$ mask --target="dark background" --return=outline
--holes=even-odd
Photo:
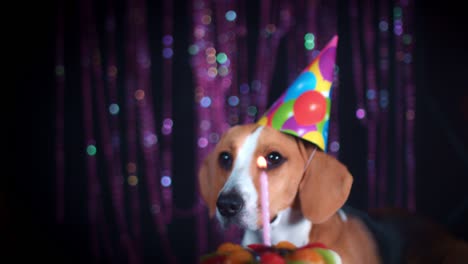
[[[0,258],[11,256],[21,259],[28,258],[53,262],[66,259],[67,263],[78,263],[89,259],[86,222],[78,212],[68,212],[69,216],[77,213],[76,220],[71,220],[64,226],[54,225],[54,154],[53,150],[54,100],[54,64],[55,2],[42,2],[26,3],[13,9],[14,19],[7,25],[12,31],[5,42],[13,47],[4,51],[13,57],[16,100],[12,101],[4,97],[4,102],[15,104],[16,115],[9,121],[3,121],[9,136],[4,138],[9,148],[15,148],[15,166],[3,165],[14,172],[5,174],[1,185],[0,208],[0,239],[6,239],[5,254],[0,254]],[[416,1],[414,33],[416,41],[414,60],[417,96],[415,143],[416,152],[417,212],[429,216],[453,230],[461,237],[468,239],[466,228],[468,224],[468,154],[468,73],[467,30],[465,26],[466,15],[461,1]],[[194,101],[190,98],[191,79],[187,56],[175,58],[175,67],[181,67],[181,71],[187,74],[187,78],[181,80],[177,89],[187,89],[186,96],[180,98],[180,103],[174,105],[174,118],[181,118],[193,110],[182,106]],[[341,125],[342,146],[358,146],[365,141],[365,129],[353,122],[348,125]],[[175,8],[177,20],[175,35],[186,39],[188,47],[188,16],[186,8]],[[351,164],[354,176],[365,172],[365,167],[356,165],[356,149],[343,147],[340,156],[344,163]],[[179,137],[184,133],[174,131],[174,137],[181,139],[175,144],[174,154],[193,159],[193,153],[188,153],[185,146],[192,143],[191,139]],[[173,186],[180,192],[175,191],[175,202],[182,206],[190,204],[193,192],[186,186]],[[176,221],[171,228],[185,228],[189,232],[192,226],[188,221]],[[356,207],[362,207],[363,196],[353,192],[351,199]],[[183,241],[185,246],[179,246],[178,250],[189,250],[193,242],[174,236],[173,241]],[[355,106],[352,101],[340,103],[340,115]],[[175,174],[193,174],[193,163],[185,168],[179,168]],[[85,203],[79,200],[84,196],[76,191],[70,204]],[[353,98],[353,91],[339,91],[342,97]],[[68,169],[75,175],[84,169],[78,166]],[[339,33],[346,34],[346,24],[339,23]],[[80,179],[75,179],[77,190],[85,185]],[[349,68],[349,61],[340,61],[343,69]],[[192,128],[191,122],[187,122],[187,127],[179,127],[180,131]],[[156,258],[149,258],[148,263],[158,263]],[[10,124],[15,124],[16,131],[9,129]],[[188,234],[187,239],[194,239],[194,234]],[[148,238],[151,243],[157,243],[154,239]],[[250,11],[255,13],[255,5]],[[188,193],[186,198],[180,193]],[[76,144],[83,142],[80,138]],[[346,135],[357,135],[352,138]]]

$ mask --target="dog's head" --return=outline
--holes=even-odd
[[[261,172],[256,163],[257,157],[261,156],[265,157],[268,163],[269,195],[270,212],[271,220],[275,218],[279,212],[289,207],[299,207],[303,215],[314,223],[320,223],[325,221],[341,207],[347,199],[352,185],[352,177],[344,165],[332,157],[317,149],[309,165],[308,160],[316,147],[312,144],[269,127],[265,127],[253,124],[232,127],[223,135],[213,151],[206,158],[199,171],[199,182],[201,194],[209,209],[210,216],[216,216],[222,225],[236,224],[243,228],[254,230],[261,226],[261,214],[259,176]]]

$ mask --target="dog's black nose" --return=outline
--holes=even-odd
[[[243,199],[242,198],[239,194],[235,192],[231,192],[231,193],[222,194],[219,196],[216,204],[219,211],[222,216],[229,217],[235,216],[242,208],[244,205]]]

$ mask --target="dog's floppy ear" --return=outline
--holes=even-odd
[[[302,180],[299,186],[299,193],[300,205],[304,216],[314,223],[321,223],[325,221],[335,213],[345,202],[348,198],[353,180],[352,176],[344,165],[333,157],[317,150],[312,159],[305,172]]]
[[[210,217],[213,217],[215,212],[216,206],[216,198],[217,194],[214,192],[215,178],[214,180],[215,174],[215,167],[213,163],[213,154],[211,153],[206,157],[201,166],[199,170],[198,176],[200,192],[203,199],[208,206],[209,212]]]

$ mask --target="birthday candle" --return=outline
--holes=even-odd
[[[264,157],[260,156],[257,160],[257,164],[260,169],[262,169],[260,176],[261,201],[262,218],[263,226],[263,241],[267,246],[271,246],[270,229],[270,225],[269,202],[268,181],[268,177],[265,171],[266,167],[267,167],[267,163]]]

